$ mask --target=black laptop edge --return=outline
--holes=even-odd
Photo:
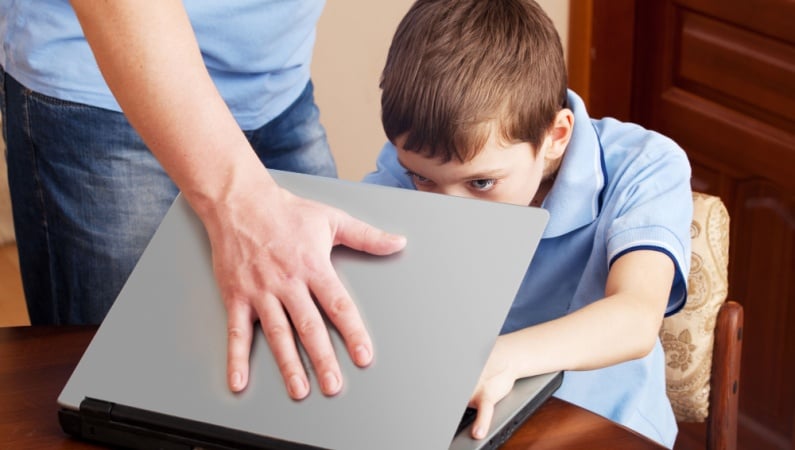
[[[191,450],[195,448],[225,450],[245,449],[302,450],[328,450],[319,447],[277,439],[192,420],[172,416],[86,397],[81,403],[79,411],[63,408],[58,411],[59,422],[63,431],[77,438],[115,446],[123,444],[125,448],[142,449]],[[494,450],[501,446],[561,385],[564,372],[559,372],[532,401],[527,404],[499,429],[492,432],[492,436],[481,450]],[[469,428],[474,420],[475,414],[466,414],[458,429]]]
[[[81,403],[79,411],[61,408],[58,413],[60,425],[65,432],[78,438],[110,445],[136,449],[150,449],[154,448],[168,450],[184,449],[191,450],[196,448],[225,450],[250,449],[327,450],[322,448],[263,436],[210,424],[89,398],[85,398]]]

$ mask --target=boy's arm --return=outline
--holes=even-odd
[[[473,437],[481,438],[489,427],[495,403],[509,393],[516,379],[559,370],[587,370],[600,368],[645,356],[651,351],[657,339],[674,277],[674,264],[667,254],[651,250],[637,250],[625,254],[616,260],[609,271],[604,298],[566,316],[499,337],[485,367],[469,405],[478,408],[478,415],[473,425]]]

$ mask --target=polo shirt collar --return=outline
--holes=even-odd
[[[568,104],[574,115],[574,124],[572,136],[562,160],[561,165],[552,188],[540,206],[550,212],[550,219],[542,238],[551,238],[558,237],[592,223],[598,216],[601,206],[601,196],[607,179],[603,153],[599,139],[581,98],[569,89],[568,96]]]

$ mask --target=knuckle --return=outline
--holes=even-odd
[[[293,271],[286,268],[275,271],[274,275],[276,283],[292,284],[295,278]]]
[[[367,226],[363,226],[361,232],[361,238],[363,242],[368,243],[372,240],[374,240],[373,231],[373,229]]]
[[[299,374],[303,373],[303,366],[291,358],[287,360],[281,361],[278,362],[278,368],[280,372],[286,376],[289,376],[295,374]]]
[[[344,335],[344,339],[346,343],[347,343],[352,347],[359,343],[367,342],[368,337],[365,331],[358,329],[356,329]]]
[[[331,299],[328,303],[325,309],[326,314],[333,320],[344,316],[350,313],[352,309],[353,305],[344,297],[339,296]]]
[[[246,333],[244,329],[240,327],[229,327],[228,330],[228,339],[232,341],[244,339],[246,337]]]
[[[321,271],[321,259],[317,257],[314,253],[306,253],[301,255],[301,266],[305,272],[311,276],[317,276]]]
[[[239,308],[243,307],[246,303],[246,297],[241,289],[236,285],[232,285],[230,286],[224,286],[222,290],[222,297],[227,308]]]
[[[270,342],[277,342],[287,337],[291,333],[285,325],[277,324],[268,326],[263,327],[263,332],[267,341]]]
[[[306,337],[312,336],[318,333],[321,327],[318,321],[308,318],[299,320],[295,325],[295,328],[302,340]]]
[[[320,353],[313,358],[313,364],[319,372],[324,372],[328,369],[333,367],[336,363],[336,359],[334,353],[324,352]]]

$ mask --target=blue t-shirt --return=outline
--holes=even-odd
[[[277,116],[299,97],[310,77],[310,64],[315,37],[315,27],[324,5],[324,0],[237,0],[230,2],[214,0],[183,0],[209,73],[242,129],[256,129]],[[106,85],[68,0],[2,0],[0,4],[0,67],[26,87],[52,97],[118,111],[119,107]]]
[[[690,184],[690,166],[684,151],[670,139],[634,124],[620,122],[613,119],[594,120],[590,118],[581,99],[570,90],[568,100],[575,117],[573,135],[552,188],[541,206],[550,212],[550,220],[503,328],[505,333],[560,317],[604,297],[607,276],[611,263],[626,252],[638,249],[656,249],[671,257],[677,269],[666,311],[669,315],[684,306],[687,292],[686,281],[690,266],[690,226],[692,219],[692,200]],[[651,353],[643,358],[596,370],[566,372],[563,383],[556,396],[614,420],[672,448],[677,432],[677,426],[666,392],[664,355],[659,339]],[[365,176],[366,182],[414,189],[412,182],[398,162],[395,147],[388,142],[377,159],[377,171]]]

